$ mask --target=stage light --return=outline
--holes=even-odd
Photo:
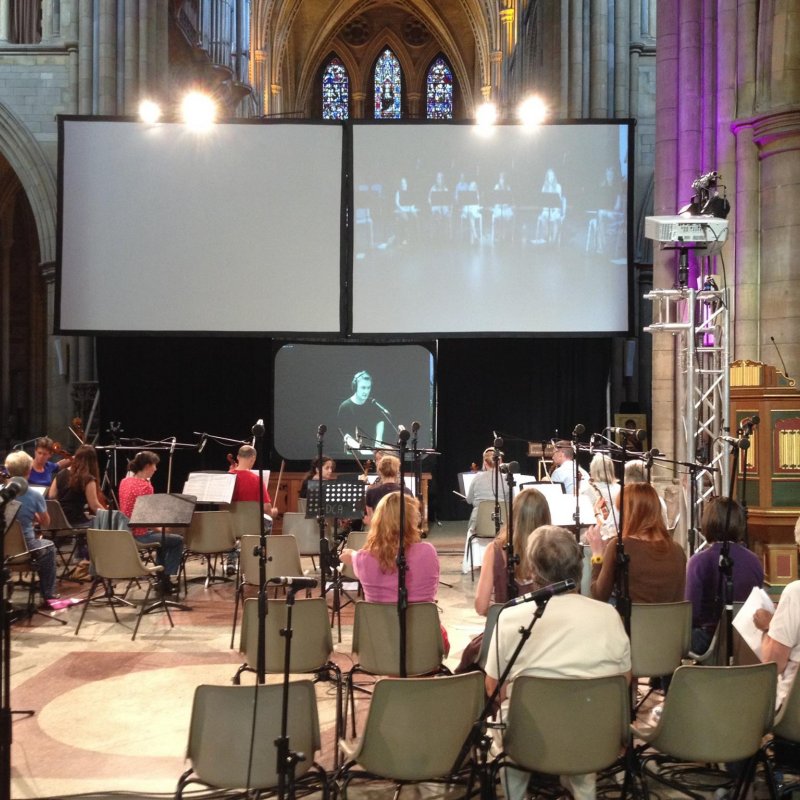
[[[496,105],[491,102],[485,102],[477,108],[476,115],[476,123],[480,126],[488,127],[494,125],[497,120],[498,113]]]
[[[537,126],[543,123],[547,116],[547,107],[543,100],[537,96],[532,96],[523,101],[518,108],[518,116],[521,122],[527,126]]]
[[[192,129],[198,131],[203,131],[209,129],[215,121],[216,117],[216,107],[214,101],[208,96],[199,92],[191,92],[185,96],[181,106],[181,115],[185,124]]]
[[[155,102],[146,98],[140,102],[138,111],[140,120],[147,124],[155,124],[160,120],[162,112],[160,106]]]

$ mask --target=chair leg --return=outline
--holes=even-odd
[[[80,616],[79,621],[74,634],[77,635],[80,629],[91,600],[101,580],[98,576],[94,578]]]
[[[233,621],[230,645],[230,649],[234,648],[235,633],[238,616],[238,608],[241,601],[243,606],[243,597],[244,585],[239,582],[239,574],[237,570],[235,597]]]

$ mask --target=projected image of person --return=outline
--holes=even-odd
[[[482,223],[479,188],[476,181],[467,181],[463,172],[456,186],[454,201],[455,205],[459,212],[461,230],[468,226],[470,238],[470,244],[480,243],[482,236]]]
[[[613,256],[618,248],[615,243],[615,237],[621,229],[624,222],[624,204],[625,192],[623,183],[617,176],[616,170],[612,165],[606,168],[603,180],[600,185],[602,201],[602,205],[597,211],[596,252],[601,253],[606,253]]]
[[[428,193],[428,201],[431,217],[435,220],[443,218],[449,218],[451,213],[450,194],[444,178],[444,173],[440,171],[436,173],[435,180]]]
[[[407,178],[402,177],[395,195],[395,205],[394,212],[398,225],[398,233],[401,245],[406,245],[417,224],[418,216],[418,210],[412,199],[409,190]]]
[[[492,241],[509,241],[513,232],[514,207],[513,202],[513,194],[510,186],[508,185],[505,172],[501,172],[495,185],[493,191],[492,224]]]
[[[351,383],[352,395],[341,403],[338,410],[338,425],[344,434],[345,446],[351,449],[363,449],[358,440],[359,433],[365,437],[364,446],[371,449],[375,442],[380,443],[384,441],[385,419],[384,413],[372,395],[372,377],[368,372],[362,370],[355,374]]]
[[[550,243],[560,242],[561,228],[566,212],[566,199],[562,192],[562,188],[553,169],[549,168],[546,172],[544,181],[541,190],[543,207],[537,221],[537,239]]]

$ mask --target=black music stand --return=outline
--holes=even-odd
[[[320,546],[320,568],[323,596],[332,591],[333,605],[331,611],[331,628],[337,622],[338,639],[341,643],[341,595],[343,591],[338,546],[344,544],[345,538],[337,535],[337,521],[341,519],[361,519],[364,515],[366,484],[358,475],[342,475],[333,480],[326,480],[324,484],[323,501],[323,508],[320,510],[320,480],[310,480],[307,485],[307,499],[306,518],[318,518],[322,509],[322,516],[333,521],[335,539],[332,550],[327,538],[321,539]]]
[[[197,499],[194,495],[174,494],[154,494],[139,496],[136,501],[130,521],[130,526],[153,528],[161,528],[162,540],[161,544],[162,554],[166,549],[166,528],[185,528],[190,525]],[[190,606],[168,600],[163,596],[143,612],[149,613],[157,609],[175,608],[179,610],[191,610]]]

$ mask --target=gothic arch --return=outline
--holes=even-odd
[[[458,0],[473,34],[476,62],[474,71],[468,69],[462,56],[459,45],[432,0],[409,0],[403,5],[426,21],[439,44],[437,48],[446,54],[459,87],[465,112],[469,116],[473,115],[475,105],[481,101],[481,87],[490,82],[490,42],[496,25],[481,0]],[[254,47],[271,51],[271,75],[264,77],[264,81],[281,84],[283,75],[287,74],[286,63],[293,23],[303,0],[264,0],[257,4],[253,19]],[[336,6],[334,13],[325,18],[314,37],[314,44],[302,57],[302,64],[296,80],[296,95],[292,104],[296,108],[310,108],[313,101],[314,80],[323,58],[332,49],[342,50],[338,46],[334,47],[334,39],[346,21],[364,9],[374,6],[372,0],[346,0]],[[481,85],[476,86],[476,79]]]
[[[0,151],[15,172],[25,192],[32,210],[38,234],[41,262],[46,263],[54,261],[56,256],[56,182],[52,171],[40,146],[23,125],[6,106],[0,103]]]

